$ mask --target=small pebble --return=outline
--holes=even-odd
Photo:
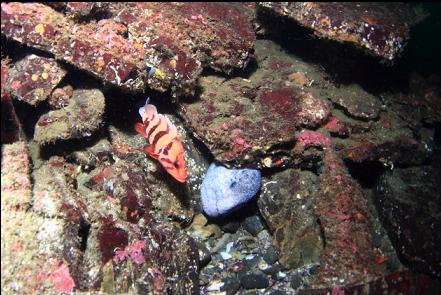
[[[270,246],[269,248],[264,251],[263,255],[263,259],[269,264],[273,264],[277,261],[279,257],[278,254],[274,248],[275,247]]]
[[[236,293],[240,288],[241,287],[240,282],[235,276],[230,276],[232,277],[227,277],[221,280],[225,283],[224,284],[220,290],[226,293],[226,295],[232,295]]]
[[[242,223],[243,228],[251,234],[251,235],[255,236],[259,235],[257,234],[264,229],[264,227],[258,216],[254,215],[254,216],[247,217]]]
[[[260,289],[267,288],[269,285],[269,281],[265,274],[256,272],[257,273],[250,273],[245,275],[240,278],[241,285],[246,289]]]

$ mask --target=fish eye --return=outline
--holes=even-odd
[[[179,165],[177,161],[176,160],[173,164],[176,169],[179,168]]]

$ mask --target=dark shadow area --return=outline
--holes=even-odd
[[[78,231],[78,235],[80,240],[80,249],[83,253],[84,252],[87,250],[87,243],[90,232],[91,225],[86,223],[83,224],[82,223]]]
[[[46,114],[49,110],[49,104],[45,101],[40,103],[36,106],[32,106],[25,102],[14,99],[11,98],[14,106],[15,111],[22,127],[27,140],[33,139],[35,126],[41,115]]]
[[[156,105],[157,99],[153,92],[139,93],[131,93],[109,85],[104,92],[106,99],[105,113],[106,115],[106,123],[114,126],[131,134],[135,135],[134,124],[142,121],[138,111],[140,107],[144,105],[147,98],[150,97],[150,102]]]
[[[258,214],[259,211],[257,203],[258,197],[254,197],[252,200],[244,204],[240,207],[236,209],[232,212],[226,215],[214,218],[206,215],[207,219],[208,219],[209,223],[213,223],[219,225],[223,231],[228,232],[235,232],[239,227],[241,222],[242,222],[248,217]],[[256,196],[261,195],[259,191]]]
[[[223,72],[217,71],[207,65],[203,67],[203,72],[202,70],[201,76],[215,76],[223,78],[227,80],[237,78],[241,78],[248,79],[258,68],[258,63],[256,59],[254,58],[252,54],[251,55],[250,59],[246,67],[242,69],[242,68],[233,69],[233,71],[229,74]],[[254,51],[254,49],[251,50]]]
[[[300,57],[303,61],[320,65],[331,77],[335,84],[342,84],[359,83],[366,91],[377,95],[381,92],[407,89],[410,73],[415,71],[425,75],[441,73],[441,60],[438,55],[441,50],[441,5],[434,3],[423,3],[423,8],[431,14],[423,21],[415,26],[410,33],[410,39],[401,56],[397,57],[393,62],[385,61],[380,58],[368,54],[364,49],[358,48],[350,44],[315,37],[313,31],[301,26],[297,22],[286,17],[281,17],[264,8],[258,9],[258,19],[270,34],[264,38],[271,38],[288,52]]]
[[[433,135],[435,145],[439,145],[437,146],[441,147],[441,121],[440,123],[439,121],[434,123],[434,137]]]
[[[368,162],[358,163],[347,160],[346,159],[345,164],[351,176],[364,188],[374,188],[380,176],[382,175],[386,168],[382,164],[378,162]]]
[[[41,57],[50,58],[54,58],[54,55],[45,51],[24,45],[16,41],[5,38],[2,34],[1,39],[1,53],[2,59],[8,57],[11,59],[12,64],[20,60],[26,56],[33,54],[37,55]]]
[[[53,143],[49,143],[42,146],[41,145],[40,156],[42,160],[49,160],[50,157],[55,156],[61,156],[66,157],[75,151],[79,151],[93,146],[98,143],[99,140],[106,136],[104,129],[100,129],[99,131],[95,132],[89,137],[75,138],[71,139],[59,140]]]

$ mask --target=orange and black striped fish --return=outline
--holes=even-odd
[[[148,98],[145,105],[139,109],[139,113],[142,119],[142,123],[136,123],[135,130],[142,136],[148,140],[149,145],[144,147],[144,152],[158,160],[167,171],[171,175],[178,181],[182,183],[186,182],[188,176],[186,170],[186,163],[184,157],[184,149],[178,135],[177,129],[169,119],[163,115],[158,113],[156,107],[150,103]]]

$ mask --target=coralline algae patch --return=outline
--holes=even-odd
[[[54,59],[41,57],[34,55],[28,55],[21,60],[15,63],[13,67],[8,72],[7,86],[10,90],[12,96],[24,101],[31,105],[35,105],[40,102],[46,100],[52,91],[59,83],[62,80],[66,73],[64,69],[60,67]]]
[[[379,254],[372,243],[372,237],[369,233],[368,207],[366,197],[358,184],[350,177],[341,159],[331,150],[327,150],[323,159],[325,164],[325,171],[319,176],[319,190],[315,198],[316,212],[320,218],[326,241],[326,246],[321,253],[321,263],[327,261],[320,269],[314,280],[313,286],[317,287],[325,285],[358,282],[371,279],[379,275],[383,266],[375,264],[375,259]],[[354,236],[354,232],[359,233]]]

